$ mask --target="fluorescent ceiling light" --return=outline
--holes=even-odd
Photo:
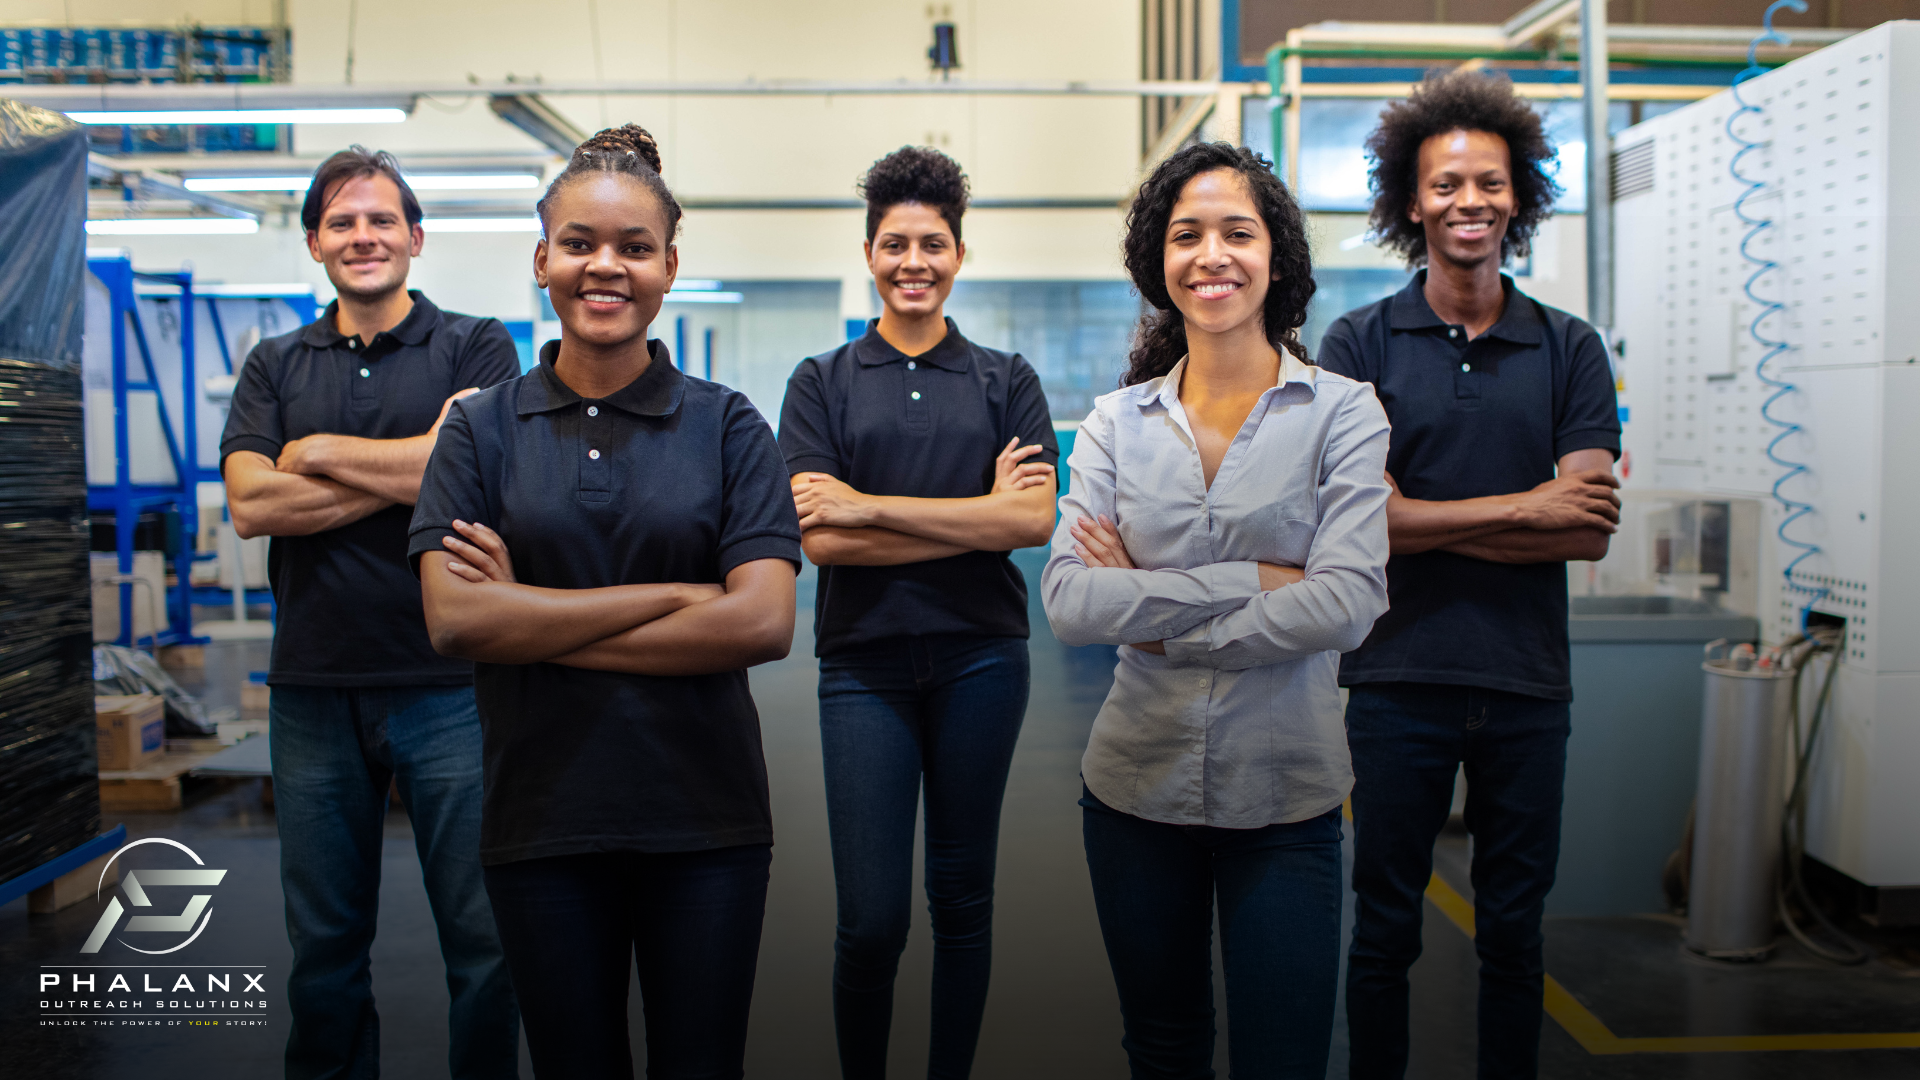
[[[726,291],[697,291],[683,293],[676,289],[666,294],[664,298],[665,302],[688,303],[714,303],[735,304],[743,302],[744,296],[742,292]]]
[[[76,111],[65,114],[75,122],[91,125],[165,125],[188,124],[207,125],[256,124],[398,123],[407,120],[407,112],[397,108],[373,108],[369,109],[299,109]]]
[[[91,235],[159,235],[254,234],[259,230],[258,222],[250,218],[202,217],[184,218],[138,218],[89,220],[85,222],[85,231]]]
[[[672,292],[713,291],[721,290],[722,285],[721,281],[708,279],[677,279],[672,288]]]
[[[503,218],[477,218],[435,217],[423,219],[422,226],[430,233],[450,233],[459,232],[482,233],[538,233],[541,228],[539,219],[533,216]]]
[[[539,178],[527,173],[451,175],[406,175],[407,182],[414,190],[491,190],[530,189],[538,186]],[[279,177],[204,177],[187,179],[182,183],[188,190],[241,192],[260,191],[305,192],[310,185],[310,176],[283,176]]]

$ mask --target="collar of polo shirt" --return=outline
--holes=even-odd
[[[1516,286],[1511,277],[1503,273],[1501,279],[1506,301],[1501,318],[1481,336],[1501,339],[1520,344],[1535,345],[1542,341],[1542,323],[1534,302],[1516,291]],[[1420,269],[1407,287],[1393,297],[1390,307],[1390,328],[1395,331],[1433,328],[1446,329],[1450,326],[1434,312],[1423,293],[1427,270]],[[1524,302],[1514,303],[1517,294]]]
[[[408,290],[413,305],[407,316],[397,325],[383,333],[406,346],[415,346],[425,342],[442,321],[442,312],[418,290]],[[320,317],[302,329],[301,338],[304,344],[319,348],[333,348],[348,340],[337,328],[338,300],[330,302]]]
[[[968,369],[969,359],[966,341],[951,318],[946,316],[947,335],[931,349],[917,356],[908,357],[885,340],[877,331],[877,320],[870,321],[868,332],[856,342],[854,352],[863,367],[879,366],[906,359],[919,363],[925,363],[952,372],[964,372]]]
[[[660,339],[648,339],[650,361],[645,371],[630,384],[600,400],[606,404],[633,415],[659,417],[670,415],[678,408],[685,392],[685,376],[672,363],[670,351]],[[518,396],[517,413],[524,416],[556,410],[579,402],[583,399],[559,378],[553,368],[559,349],[558,340],[547,342],[542,348],[539,362]]]

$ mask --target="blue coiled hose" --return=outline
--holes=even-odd
[[[1774,14],[1783,7],[1803,14],[1807,9],[1806,0],[1775,0],[1765,10],[1762,33],[1750,42],[1747,67],[1735,77],[1731,93],[1738,107],[1728,117],[1725,129],[1729,138],[1740,147],[1728,164],[1733,179],[1746,187],[1734,203],[1734,213],[1748,229],[1738,248],[1743,258],[1755,267],[1743,286],[1746,297],[1761,308],[1749,325],[1748,333],[1764,351],[1754,370],[1757,378],[1774,392],[1761,403],[1760,415],[1779,430],[1764,450],[1770,461],[1785,470],[1772,484],[1771,495],[1785,513],[1776,531],[1779,541],[1798,552],[1781,571],[1789,589],[1808,595],[1799,619],[1803,628],[1813,607],[1831,591],[1823,586],[1802,583],[1794,577],[1797,566],[1823,549],[1818,545],[1788,536],[1788,525],[1816,511],[1814,505],[1782,495],[1783,484],[1810,471],[1805,464],[1780,457],[1777,449],[1786,438],[1803,430],[1802,425],[1775,417],[1769,409],[1779,400],[1797,389],[1795,385],[1768,373],[1768,364],[1790,348],[1788,342],[1767,336],[1760,327],[1768,317],[1786,311],[1786,304],[1756,295],[1753,286],[1779,263],[1753,253],[1749,246],[1755,238],[1775,224],[1771,218],[1749,216],[1745,203],[1766,187],[1766,181],[1751,179],[1740,172],[1741,160],[1764,143],[1745,139],[1735,129],[1735,122],[1745,114],[1760,115],[1765,110],[1743,99],[1741,85],[1766,71],[1757,61],[1757,49],[1764,43],[1790,44],[1789,37],[1772,27]]]

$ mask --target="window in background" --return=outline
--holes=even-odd
[[[1317,360],[1321,339],[1334,320],[1347,312],[1393,294],[1404,288],[1412,271],[1387,268],[1320,268],[1313,273],[1317,288],[1309,307],[1307,319],[1299,334],[1311,357]]]
[[[1037,371],[1055,421],[1080,421],[1091,411],[1093,399],[1116,388],[1125,364],[1130,337],[1142,308],[1128,281],[1025,281],[957,281],[945,309],[966,336],[980,345],[1021,353]]]

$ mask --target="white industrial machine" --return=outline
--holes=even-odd
[[[1920,275],[1899,265],[1920,249],[1920,21],[1882,25],[1620,134],[1615,143],[1616,338],[1627,456],[1622,466],[1627,489],[1707,500],[1759,500],[1756,603],[1764,637],[1773,644],[1800,630],[1804,612],[1845,622],[1846,636],[1830,721],[1815,759],[1807,853],[1880,891],[1882,917],[1910,922],[1920,901],[1920,558],[1920,395]]]

